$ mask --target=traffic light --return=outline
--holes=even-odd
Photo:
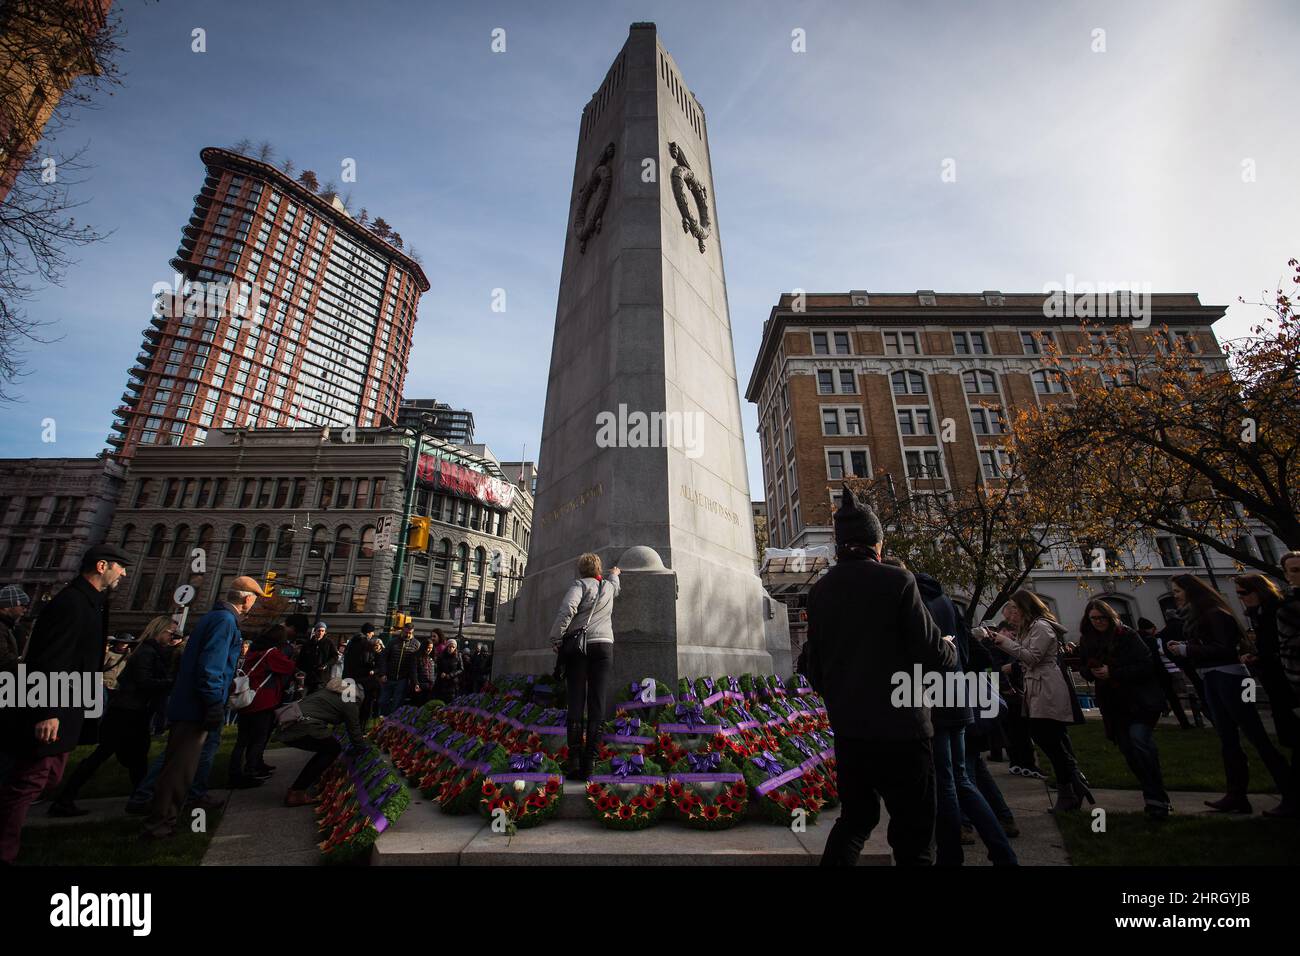
[[[264,588],[264,596],[271,597],[274,591],[275,581],[278,573],[272,570],[267,572]]]
[[[431,522],[431,517],[411,517],[407,538],[407,550],[427,551],[429,542]]]
[[[394,629],[399,629],[412,622],[412,617],[399,611],[392,611],[392,625]]]

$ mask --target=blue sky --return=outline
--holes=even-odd
[[[422,301],[405,393],[472,409],[478,435],[499,457],[536,459],[579,116],[635,21],[652,19],[707,113],[740,386],[748,379],[764,319],[781,290],[1034,291],[1064,279],[1149,282],[1155,292],[1200,292],[1203,302],[1232,305],[1219,336],[1239,335],[1261,312],[1235,303],[1274,288],[1300,244],[1294,56],[1300,44],[1300,6],[1293,2],[1199,3],[661,2],[473,3],[300,0],[146,3],[118,0],[127,26],[124,87],[65,134],[63,146],[87,144],[94,169],[76,195],[89,201],[77,216],[113,235],[80,253],[63,287],[43,290],[30,313],[56,323],[61,342],[31,348],[18,404],[1,409],[0,456],[93,455],[101,449],[148,317],[152,284],[164,280],[201,179],[200,147],[264,139],[324,180],[337,177],[344,157],[358,161],[354,203],[386,218],[422,255],[433,287]],[[752,492],[762,494],[754,410],[744,406]],[[191,30],[206,30],[207,53],[191,53]],[[41,442],[41,420],[57,421],[56,443]],[[507,290],[507,312],[491,311],[494,288]],[[507,52],[491,52],[491,32],[506,30]],[[806,53],[791,52],[794,29],[806,31]],[[956,182],[941,181],[942,162],[955,159]],[[1105,30],[1105,52],[1093,52],[1097,29]],[[1254,182],[1242,182],[1245,161],[1253,162]]]

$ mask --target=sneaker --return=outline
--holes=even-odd
[[[999,821],[1007,837],[1012,838],[1018,837],[1020,833],[1018,826],[1013,818]]]
[[[55,800],[50,806],[47,812],[47,816],[58,818],[66,818],[81,817],[89,814],[89,810],[79,807],[72,801]]]
[[[1039,780],[1046,780],[1048,776],[1036,767],[1034,768],[1022,768],[1021,773],[1023,776]]]
[[[1013,764],[1008,767],[1010,774],[1019,776],[1023,774],[1023,769],[1018,765]]]

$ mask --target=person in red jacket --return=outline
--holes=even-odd
[[[286,680],[297,672],[297,663],[278,648],[286,640],[287,632],[283,625],[275,625],[264,632],[253,642],[241,665],[256,693],[252,703],[238,713],[238,740],[232,750],[229,767],[229,783],[232,788],[246,788],[258,786],[276,769],[264,762],[264,752],[273,729],[275,708],[282,702]]]

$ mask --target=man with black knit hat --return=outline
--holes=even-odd
[[[846,483],[834,521],[838,560],[811,589],[808,601],[808,634],[803,671],[825,700],[834,734],[841,812],[827,840],[821,865],[853,865],[879,819],[882,797],[889,814],[888,838],[897,865],[932,865],[936,811],[935,775],[931,747],[932,728],[927,707],[895,705],[895,673],[911,674],[918,663],[927,672],[944,672],[956,663],[956,649],[940,633],[923,604],[915,579],[908,571],[880,563],[883,535],[879,520],[869,507],[858,503]]]

